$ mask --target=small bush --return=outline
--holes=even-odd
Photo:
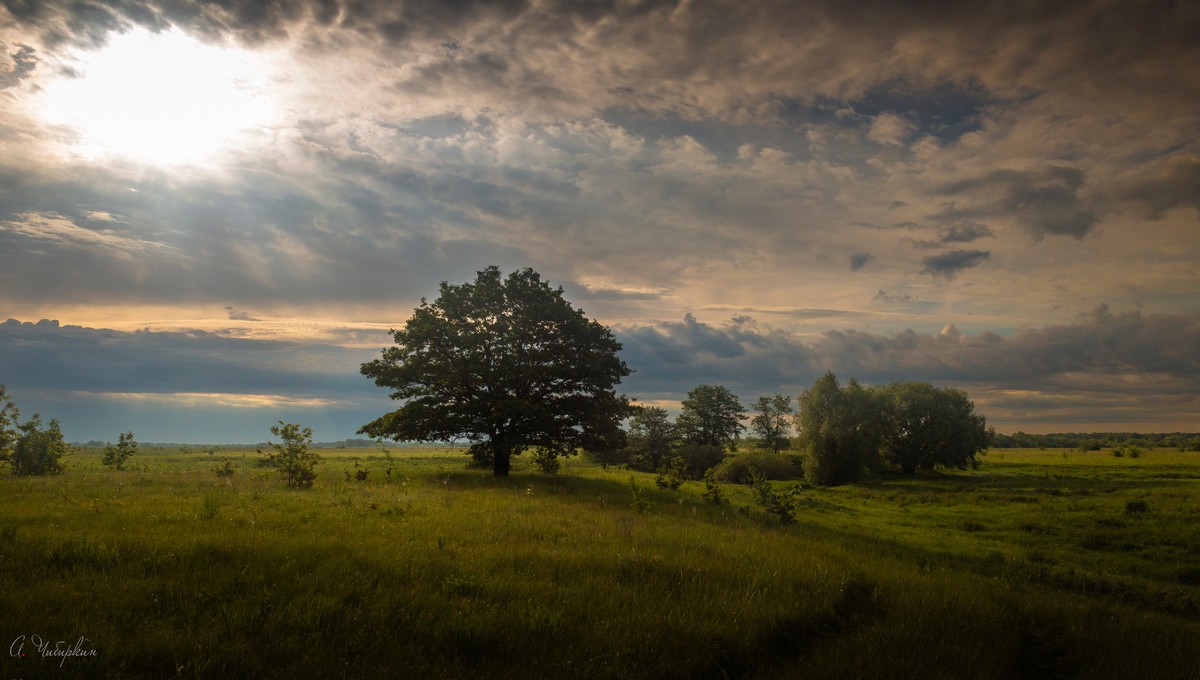
[[[560,453],[556,449],[549,447],[536,447],[533,453],[533,461],[538,470],[542,473],[551,475],[555,475],[560,471],[561,467]]]
[[[795,507],[800,488],[799,484],[794,484],[789,491],[782,493],[774,491],[769,481],[752,469],[752,479],[751,486],[754,497],[770,514],[778,518],[781,524],[789,525],[795,522]]]
[[[643,513],[649,510],[650,504],[648,500],[644,497],[642,488],[637,482],[636,478],[630,474],[629,483],[631,497],[630,508],[639,513]]]
[[[271,433],[283,439],[281,444],[270,443],[275,450],[269,457],[289,488],[311,488],[315,479],[315,467],[321,458],[307,448],[312,444],[312,429],[306,427],[302,428],[299,424],[278,421],[278,425],[272,426]]]
[[[120,471],[124,470],[126,462],[136,453],[138,446],[131,431],[119,434],[119,440],[117,445],[106,445],[105,452],[102,460],[102,464],[115,470]]]
[[[19,435],[8,460],[15,476],[35,476],[55,474],[62,472],[61,459],[67,449],[57,418],[51,420],[43,430],[39,414],[35,414],[32,419],[19,427]]]
[[[599,464],[605,469],[610,465],[621,465],[629,463],[632,452],[630,448],[619,448],[615,449],[602,449],[594,451],[586,450],[583,453],[584,458],[590,462]]]
[[[701,497],[707,502],[716,505],[722,504],[725,500],[724,494],[720,484],[715,480],[714,469],[710,469],[704,474],[703,481],[706,487]]]
[[[667,465],[661,469],[655,481],[656,485],[660,488],[677,490],[689,476],[687,463],[683,457],[677,456]]]
[[[219,512],[220,506],[220,500],[215,496],[207,495],[203,498],[201,509],[198,516],[202,520],[211,520],[215,518]]]
[[[796,480],[803,476],[803,457],[793,454],[762,452],[748,452],[726,457],[714,470],[715,479],[733,484],[747,484],[751,482],[751,469],[757,470],[762,477],[769,480]]]
[[[214,471],[218,477],[226,477],[233,476],[236,471],[232,463],[229,459],[223,459],[220,465],[214,467]]]
[[[675,455],[684,459],[690,478],[701,478],[705,471],[722,463],[725,456],[722,448],[718,446],[698,444],[684,444],[676,449]]]
[[[466,466],[470,469],[480,469],[491,470],[494,465],[494,457],[489,443],[485,442],[476,442],[470,446],[468,451],[470,458]]]
[[[1144,500],[1138,500],[1134,500],[1128,501],[1125,505],[1125,510],[1126,514],[1138,514],[1149,511],[1148,503]]]

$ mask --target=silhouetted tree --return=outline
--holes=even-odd
[[[360,428],[359,433],[403,441],[445,441],[465,438],[492,458],[494,476],[508,476],[512,456],[530,447],[544,447],[565,453],[612,445],[620,436],[619,422],[630,414],[629,400],[615,393],[615,386],[631,372],[617,355],[621,347],[608,328],[590,319],[563,298],[563,288],[550,288],[533,269],[522,269],[504,278],[495,266],[479,272],[475,282],[457,285],[441,284],[439,297],[431,303],[423,299],[403,329],[391,331],[396,346],[385,348],[380,359],[363,364],[362,373],[391,391],[391,398],[404,402],[400,408]]]
[[[882,390],[887,405],[883,434],[885,457],[890,462],[900,466],[905,474],[912,474],[919,468],[948,467],[962,469],[978,466],[977,453],[987,448],[994,432],[988,428],[984,417],[974,413],[974,405],[963,390],[936,387],[924,382],[908,382],[890,384]]]
[[[778,394],[771,397],[763,396],[759,398],[755,404],[754,409],[760,414],[751,420],[750,429],[757,435],[760,447],[769,449],[773,452],[777,453],[789,445],[788,434],[793,413],[790,396]]]
[[[634,468],[649,471],[658,470],[668,459],[678,440],[676,428],[670,420],[666,408],[638,406],[631,419],[627,440],[630,453],[630,462]]]
[[[708,445],[722,447],[735,443],[745,426],[740,421],[746,412],[736,396],[724,386],[712,385],[701,385],[689,391],[686,399],[682,403],[682,411],[676,420],[676,424],[680,437],[687,443]]]
[[[814,383],[813,387],[803,392],[798,401],[799,409],[796,420],[800,441],[807,451],[805,466],[805,478],[814,484],[829,485],[857,481],[865,469],[876,465],[881,441],[880,426],[882,403],[874,391],[863,387],[852,379],[845,388],[840,387],[837,378],[832,372],[828,372]]]

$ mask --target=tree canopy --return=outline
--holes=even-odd
[[[984,417],[974,413],[974,405],[965,391],[948,388],[939,388],[924,382],[893,383],[882,389],[888,407],[885,418],[884,437],[884,454],[887,461],[899,465],[904,472],[911,474],[919,468],[948,467],[962,469],[977,466],[976,453],[987,448],[994,433],[988,429]]]
[[[801,442],[808,452],[804,475],[811,482],[824,485],[837,484],[859,480],[865,467],[871,467],[878,461],[881,438],[879,429],[883,404],[875,392],[861,386],[853,379],[843,388],[832,372],[828,372],[800,396],[796,424]]]
[[[360,428],[359,433],[402,441],[449,441],[465,439],[491,453],[494,476],[508,475],[512,456],[536,445],[569,454],[580,448],[614,446],[621,433],[619,422],[632,412],[627,398],[614,392],[617,384],[632,371],[617,357],[621,347],[610,330],[567,302],[561,287],[552,288],[528,267],[505,276],[494,266],[478,272],[475,282],[452,285],[442,281],[438,298],[432,302],[423,299],[403,329],[390,331],[396,345],[384,349],[380,358],[362,365],[362,373],[390,391],[391,398],[404,402],[401,407]]]
[[[751,430],[759,437],[759,446],[777,453],[789,445],[788,434],[792,417],[794,412],[791,402],[791,397],[783,394],[776,394],[771,397],[763,396],[759,398],[755,404],[754,408],[759,414],[751,420]]]
[[[690,391],[682,404],[681,412],[676,421],[677,430],[681,438],[688,443],[723,447],[734,443],[745,428],[741,421],[745,414],[745,410],[738,399],[728,388],[718,385],[700,385]]]
[[[808,453],[805,469],[806,478],[817,484],[835,484],[856,481],[864,471],[891,463],[910,475],[920,468],[949,467],[962,469],[977,464],[977,454],[988,446],[993,435],[983,416],[974,413],[974,405],[963,391],[938,387],[922,382],[895,383],[881,387],[863,387],[853,380],[841,388],[834,373],[827,373],[800,396],[796,424],[801,441]]]

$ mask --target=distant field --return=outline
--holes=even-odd
[[[570,460],[556,478],[537,474],[521,456],[508,480],[465,469],[462,451],[408,448],[327,450],[313,490],[288,491],[255,452],[140,451],[128,473],[103,470],[99,452],[72,454],[61,477],[0,479],[0,629],[0,678],[92,678],[497,677],[1200,678],[1200,455],[1153,448],[1137,458],[1059,450],[993,450],[978,471],[886,477],[855,486],[804,489],[797,524],[784,528],[753,503],[748,488],[725,486],[731,502],[717,507],[701,501],[702,483],[689,481],[677,492],[655,489],[652,476]],[[31,642],[33,636],[73,646],[81,636],[95,656],[42,657]],[[631,510],[631,476],[652,504],[646,514]],[[215,474],[227,458],[235,474]]]

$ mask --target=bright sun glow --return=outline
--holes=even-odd
[[[46,122],[69,127],[78,133],[75,150],[91,157],[104,154],[124,156],[156,164],[196,163],[208,160],[231,146],[245,142],[252,131],[270,124],[276,110],[268,94],[270,71],[267,59],[246,50],[206,45],[173,28],[156,34],[140,28],[112,38],[108,45],[95,52],[77,51],[70,65],[78,77],[62,77],[44,85],[42,105]]]

